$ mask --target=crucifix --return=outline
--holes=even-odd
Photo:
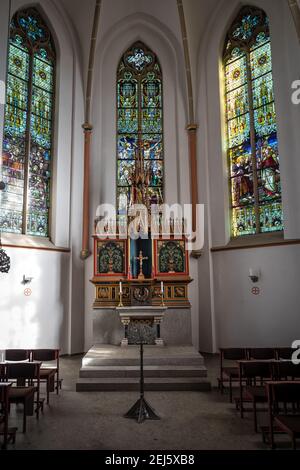
[[[141,251],[140,249],[139,256],[134,258],[136,259],[134,260],[139,260],[140,266],[140,271],[138,277],[139,280],[144,280],[145,278],[144,274],[143,273],[143,262],[144,260],[148,260],[148,257],[143,257],[142,249]]]

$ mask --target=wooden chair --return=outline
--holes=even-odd
[[[280,381],[282,382],[271,381],[266,384],[268,400],[269,424],[269,428],[270,444],[272,449],[275,449],[274,433],[285,433],[289,435],[292,441],[292,446],[295,451],[296,449],[296,439],[300,437],[300,410],[299,406],[300,400],[300,381]],[[283,411],[280,411],[280,404],[284,405]],[[266,431],[263,435],[265,440]],[[288,404],[292,406],[288,409]]]
[[[58,395],[60,386],[61,380],[59,374],[59,349],[38,349],[36,350],[32,350],[31,353],[32,360],[39,361],[43,363],[47,363],[55,361],[56,362],[52,365],[47,364],[47,366],[42,365],[40,372],[40,380],[46,382],[47,392],[47,404],[49,404],[49,400],[50,392],[53,392],[55,388]],[[56,387],[54,388],[55,376],[56,374]]]
[[[293,381],[297,379],[300,379],[300,364],[295,364],[291,361],[285,360],[283,361],[277,361],[273,363],[273,376],[274,380],[279,381],[283,380],[285,381],[289,380]]]
[[[290,347],[287,347],[283,348],[277,348],[276,352],[277,354],[277,359],[280,360],[291,360],[292,358],[293,353],[297,350],[295,349]]]
[[[40,402],[40,369],[41,363],[37,362],[31,362],[27,363],[21,362],[23,363],[6,363],[5,366],[6,371],[5,372],[6,381],[13,379],[18,380],[20,379],[24,381],[25,386],[18,386],[18,385],[11,387],[9,394],[9,405],[13,403],[23,405],[23,433],[26,433],[26,417],[34,415],[34,396],[36,392],[36,401],[37,405],[35,410],[37,419],[39,418]],[[34,380],[37,385],[32,385]]]
[[[276,360],[277,358],[277,353],[276,348],[250,348],[248,351],[249,359],[258,360]]]
[[[0,434],[3,435],[3,440],[2,449],[7,449],[7,445],[10,440],[14,445],[16,434],[17,429],[18,428],[14,427],[8,428],[9,403],[9,393],[13,383],[4,382],[0,382],[0,404],[1,408],[0,419]]]
[[[247,360],[247,353],[246,349],[242,348],[220,348],[220,377],[218,380],[219,384],[219,388],[223,394],[224,388],[224,383],[229,383],[229,399],[232,403],[232,386],[233,382],[238,382],[239,378],[239,370],[237,364],[236,366],[236,361],[243,360]],[[235,365],[228,365],[224,366],[224,360],[229,361],[235,361]]]
[[[21,349],[8,349],[6,350],[5,351],[5,361],[13,361],[17,362],[24,361],[29,361],[30,359],[30,352],[29,350]]]
[[[236,400],[237,407],[239,406],[241,419],[242,417],[243,419],[245,411],[253,411],[254,423],[254,431],[257,432],[257,403],[267,403],[268,400],[264,383],[265,380],[271,380],[273,372],[272,362],[248,361],[239,361],[239,382],[240,394],[239,399]],[[244,402],[252,403],[252,409],[248,410],[244,408]],[[247,385],[244,385],[245,381]]]

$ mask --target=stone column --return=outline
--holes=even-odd
[[[90,151],[91,143],[92,125],[86,123],[82,126],[84,130],[84,174],[83,197],[83,210],[82,233],[82,243],[81,258],[85,259],[89,256],[90,252],[89,247],[89,226],[90,196]]]

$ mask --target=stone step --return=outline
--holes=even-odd
[[[211,385],[206,379],[199,377],[182,377],[154,378],[146,377],[144,381],[144,387],[146,391],[208,391],[211,389]],[[78,378],[76,385],[76,392],[89,391],[139,391],[140,384],[138,378],[126,377],[128,378]]]
[[[162,366],[146,365],[144,368],[144,376],[147,377],[207,377],[207,371],[206,367],[202,365],[190,366],[171,366]],[[122,366],[116,365],[114,366],[93,366],[89,367],[87,366],[80,369],[79,378],[105,378],[118,377],[122,378],[129,377],[140,377],[140,366]]]
[[[144,365],[157,366],[169,365],[180,366],[199,366],[204,365],[204,359],[198,354],[193,355],[164,357],[166,356],[149,357],[144,356]],[[96,358],[90,359],[85,356],[82,362],[82,367],[101,366],[139,366],[140,361],[139,357],[133,358],[124,357],[108,358]]]

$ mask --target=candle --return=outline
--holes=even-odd
[[[119,287],[120,294],[122,294],[122,283],[120,280]]]
[[[163,293],[164,289],[163,285],[163,281],[161,281],[161,293]]]

